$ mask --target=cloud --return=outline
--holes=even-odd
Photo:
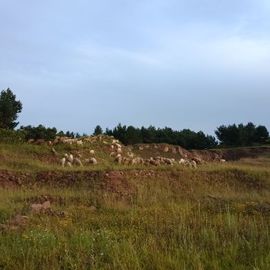
[[[31,122],[47,122],[61,128],[83,130],[86,122],[93,126],[98,122],[108,126],[119,121],[129,123],[140,124],[170,125],[174,127],[210,128],[215,126],[217,122],[238,120],[250,118],[268,120],[264,101],[270,99],[268,86],[270,82],[268,71],[270,67],[270,40],[269,36],[270,18],[269,14],[270,8],[268,0],[216,0],[167,0],[141,0],[137,1],[121,0],[111,1],[107,0],[95,1],[80,0],[76,2],[59,0],[42,2],[10,0],[9,2],[1,1],[0,6],[2,13],[0,34],[2,38],[0,45],[0,84],[2,88],[11,87],[23,99],[25,106],[22,117],[24,124]],[[250,102],[254,102],[252,114],[249,109]]]

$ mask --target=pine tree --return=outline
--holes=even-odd
[[[18,119],[18,115],[22,110],[22,104],[21,102],[16,100],[16,97],[10,89],[9,88],[6,90],[2,90],[0,96],[0,128],[5,129],[13,129],[17,126],[19,122],[16,122],[17,117]]]

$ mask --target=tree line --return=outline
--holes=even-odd
[[[100,125],[96,126],[93,135],[99,135],[103,134],[113,136],[124,144],[129,145],[143,143],[167,143],[181,146],[187,149],[208,149],[218,147],[233,147],[259,145],[269,143],[269,133],[266,127],[261,125],[257,126],[251,122],[245,125],[241,124],[223,125],[218,127],[215,132],[216,137],[208,135],[201,131],[196,132],[189,129],[185,129],[178,131],[168,127],[162,128],[157,128],[153,126],[139,128],[120,124],[112,129],[107,128],[104,133]],[[17,121],[18,115],[22,110],[22,103],[16,99],[16,96],[9,88],[0,92],[0,141],[26,141],[30,139],[39,140],[37,139],[52,140],[57,136],[78,137],[86,136],[86,134],[79,135],[79,133],[58,131],[55,127],[49,128],[42,125],[35,126],[23,126],[15,130],[19,123]]]
[[[168,127],[162,128],[157,128],[153,126],[147,127],[136,128],[132,126],[119,125],[113,129],[106,129],[105,134],[108,135],[113,136],[124,144],[129,145],[143,143],[166,143],[175,145],[179,145],[187,149],[207,149],[216,147],[218,144],[214,136],[206,135],[203,131],[196,132],[186,129],[179,131],[174,130]]]
[[[201,131],[197,132],[192,131],[189,129],[184,129],[180,131],[174,130],[168,127],[162,128],[155,128],[154,126],[137,128],[131,126],[119,125],[112,129],[106,129],[104,134],[112,136],[121,141],[123,144],[128,145],[143,143],[167,143],[181,146],[187,149],[209,149],[219,147],[234,147],[245,146],[260,145],[269,143],[269,133],[266,127],[261,125],[257,126],[251,122],[245,125],[243,124],[236,125],[236,124],[226,126],[222,125],[215,130],[216,137],[208,135]],[[103,133],[102,128],[98,125],[93,133],[96,135]]]
[[[234,147],[239,146],[245,146],[258,145],[265,144],[269,142],[269,133],[266,127],[261,125],[257,126],[251,122],[245,125],[243,124],[236,125],[236,124],[225,126],[226,125],[219,126],[215,132],[215,133],[221,145],[226,146]]]

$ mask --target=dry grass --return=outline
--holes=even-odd
[[[26,185],[22,188],[0,189],[0,223],[4,225],[0,233],[0,269],[172,269],[270,269],[270,179],[269,158],[254,160],[246,160],[234,163],[205,165],[196,170],[164,167],[151,170],[150,174],[135,169],[115,167],[109,169],[121,169],[124,173],[126,192],[118,192],[121,188],[122,182],[114,189],[108,189],[102,184],[103,178],[96,178],[92,185],[88,185],[89,179],[77,179],[81,184],[68,187],[60,187],[55,183],[46,184],[30,187]],[[11,169],[32,171],[56,169],[55,167],[38,161],[28,165],[31,156],[49,154],[49,150],[31,146],[24,146],[18,151],[11,147],[1,148],[0,155],[11,154],[0,166],[8,168],[15,154],[17,160],[13,162],[21,165],[17,167],[13,165]],[[34,214],[30,209],[30,204],[44,200],[45,196],[51,203],[51,210],[44,213]],[[11,225],[16,215],[28,216],[26,223]],[[67,169],[59,169],[63,174],[71,172]],[[112,181],[111,185],[117,184]]]

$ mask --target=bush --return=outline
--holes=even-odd
[[[19,130],[16,131],[14,130],[0,129],[0,142],[3,143],[21,143],[25,141],[25,133],[23,131]]]
[[[55,128],[47,128],[42,125],[36,126],[38,127],[33,127],[29,125],[29,126],[24,127],[22,126],[19,130],[25,134],[25,140],[34,139],[34,140],[43,139],[48,141],[50,140],[54,140],[57,134],[57,129]]]

